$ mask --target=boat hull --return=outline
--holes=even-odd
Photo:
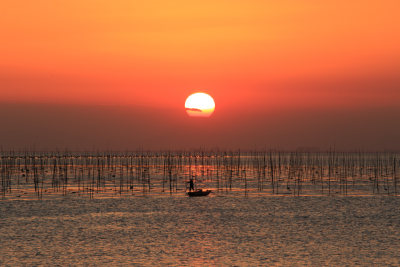
[[[197,197],[206,196],[210,194],[211,192],[211,190],[204,190],[206,191],[200,190],[195,191],[189,192],[187,193],[189,197]]]

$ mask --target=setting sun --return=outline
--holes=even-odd
[[[194,93],[187,98],[185,104],[185,108],[188,115],[192,117],[210,117],[214,111],[215,107],[215,103],[212,97],[209,95],[205,93]]]

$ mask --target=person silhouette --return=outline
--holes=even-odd
[[[193,178],[190,178],[189,185],[189,192],[194,191],[194,183]]]

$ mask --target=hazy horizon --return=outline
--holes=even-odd
[[[182,107],[173,109],[146,107],[37,104],[12,104],[2,104],[0,108],[0,120],[2,126],[0,132],[0,145],[5,149],[64,150],[128,150],[167,150],[210,149],[233,150],[237,149],[250,150],[276,149],[281,150],[300,150],[323,151],[334,147],[339,151],[393,151],[400,150],[400,128],[398,122],[400,109],[393,107],[371,109],[341,110],[310,109],[278,110],[267,112],[261,112],[256,109],[247,111],[229,110],[222,111],[217,108],[212,118],[189,118]]]

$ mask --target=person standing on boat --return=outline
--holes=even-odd
[[[194,183],[193,178],[190,178],[189,185],[189,192],[194,191]]]

